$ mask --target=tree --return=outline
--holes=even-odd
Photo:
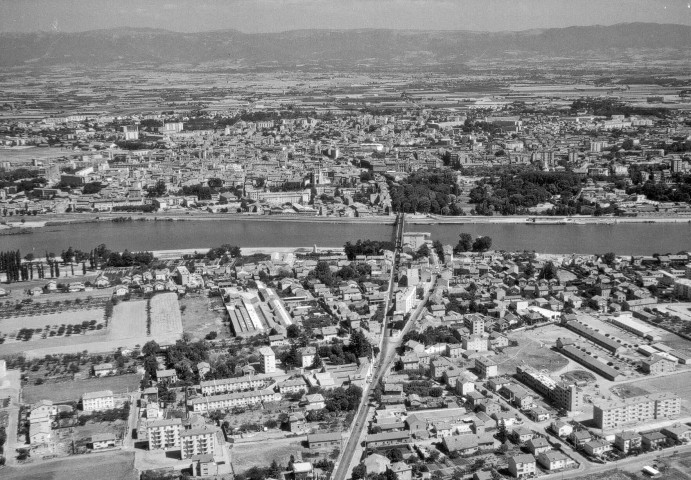
[[[154,356],[160,352],[160,347],[157,343],[156,341],[152,340],[146,343],[142,348],[142,355],[146,356],[153,355],[155,355]]]
[[[167,191],[167,188],[164,180],[158,180],[156,184],[147,188],[147,196],[151,198],[160,197],[165,195]]]
[[[217,189],[222,187],[223,185],[223,180],[219,178],[212,178],[208,180],[208,186],[211,188]]]
[[[476,252],[484,252],[490,249],[492,245],[492,241],[491,237],[487,236],[481,236],[476,239],[473,243],[472,250]]]
[[[610,266],[614,264],[616,257],[615,253],[611,252],[610,252],[603,254],[603,262]]]
[[[289,338],[298,338],[300,335],[300,330],[299,326],[295,324],[290,324],[292,325],[288,326],[286,330],[288,339]]]
[[[370,343],[362,331],[356,330],[351,333],[350,338],[350,343],[348,347],[348,351],[352,352],[357,358],[367,357],[371,356],[372,352],[372,347]]]
[[[359,480],[364,479],[367,473],[367,471],[366,467],[362,462],[352,469],[352,479],[355,480]]]
[[[454,250],[457,252],[466,252],[471,250],[473,243],[473,239],[471,234],[467,233],[460,233],[459,236],[459,240]]]
[[[532,277],[535,273],[535,268],[532,262],[529,262],[526,266],[524,270],[524,274],[528,277]]]
[[[398,449],[391,449],[386,452],[386,456],[392,463],[401,461],[403,460],[403,456],[400,450]]]
[[[557,278],[558,270],[556,266],[555,266],[553,262],[549,261],[543,267],[540,272],[539,277],[541,279],[549,280]]]
[[[507,428],[504,421],[503,420],[498,424],[497,438],[501,443],[505,442],[508,438],[508,433]]]

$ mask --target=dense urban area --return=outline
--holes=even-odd
[[[597,56],[589,67],[565,61],[540,71],[512,61],[469,65],[460,72],[434,68],[393,73],[368,66],[360,74],[311,66],[285,71],[256,68],[243,73],[170,67],[163,73],[139,69],[51,66],[31,72],[31,82],[11,68],[0,73],[3,93],[0,103],[0,478],[92,478],[98,468],[114,479],[313,480],[497,480],[507,478],[690,479],[691,462],[691,232],[677,251],[658,250],[653,240],[646,255],[632,255],[613,244],[599,252],[554,253],[500,250],[490,236],[471,233],[475,223],[566,225],[652,223],[661,238],[668,223],[691,224],[691,88],[686,63],[636,64],[637,60],[610,63]],[[230,229],[253,222],[298,224],[308,240],[298,248],[270,238],[265,249],[229,240],[192,249],[139,248],[135,233],[106,235],[93,245],[65,242],[69,229],[138,226],[150,221],[215,222]],[[330,246],[310,237],[310,227],[322,223],[383,225],[387,238],[343,238]],[[455,225],[453,243],[423,230],[437,224]],[[49,248],[36,248],[35,236],[57,226]]]

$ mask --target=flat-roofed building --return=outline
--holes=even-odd
[[[183,429],[182,419],[178,418],[172,419],[165,419],[150,421],[146,424],[146,427],[150,450],[157,450],[180,449],[181,444],[180,439],[180,435]]]
[[[273,379],[269,377],[253,376],[248,376],[244,377],[217,379],[200,382],[200,388],[202,395],[207,396],[249,390],[265,389],[272,384]]]
[[[475,367],[478,373],[481,378],[489,378],[497,376],[497,364],[492,360],[486,357],[479,357],[475,359]]]
[[[275,354],[271,348],[267,346],[259,348],[259,353],[262,359],[261,365],[263,373],[274,373],[276,370],[276,361]]]
[[[626,425],[645,422],[649,420],[674,417],[681,413],[681,399],[673,393],[664,392],[654,394],[638,396],[620,400],[594,402],[593,418],[597,428],[607,430]]]
[[[269,389],[253,391],[230,393],[228,394],[197,397],[189,400],[188,405],[196,412],[206,412],[216,410],[227,410],[239,406],[254,405],[265,402],[273,402],[281,400],[281,395]]]
[[[218,430],[214,428],[202,427],[184,430],[180,433],[180,438],[182,458],[190,458],[195,455],[213,454],[215,447],[215,440]]]

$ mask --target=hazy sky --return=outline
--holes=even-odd
[[[197,31],[234,28],[245,32],[263,32],[310,28],[357,28],[519,30],[533,28],[636,22],[678,23],[691,25],[691,0],[0,0],[0,31],[78,31],[125,26],[162,28],[178,31]]]

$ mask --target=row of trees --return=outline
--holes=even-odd
[[[19,249],[15,252],[12,251],[0,252],[0,271],[4,272],[6,273],[8,282],[19,281],[22,274],[22,259]]]

